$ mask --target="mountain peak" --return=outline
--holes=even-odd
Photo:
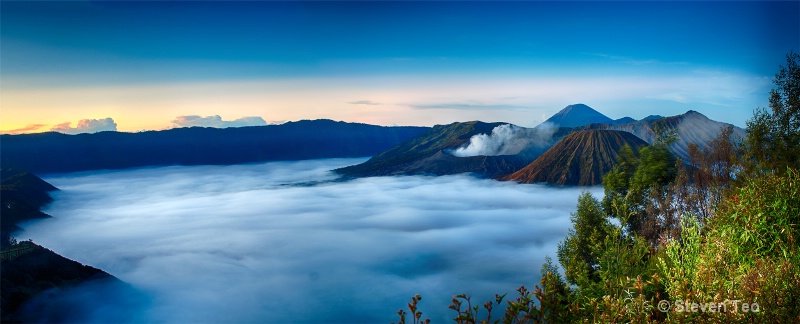
[[[664,118],[663,116],[659,115],[650,115],[642,119],[640,120],[642,121],[646,121],[659,119]]]
[[[682,115],[689,117],[689,116],[694,117],[702,117],[707,119],[707,117],[701,113],[698,112],[693,110],[689,110],[684,114]]]
[[[565,114],[581,113],[600,114],[600,113],[595,110],[587,105],[580,103],[576,103],[578,104],[572,104],[567,106],[561,110],[558,114],[564,113]]]
[[[636,120],[631,117],[626,116],[619,119],[613,121],[613,124],[625,124],[635,122]]]
[[[613,123],[612,119],[598,112],[587,105],[578,103],[576,104],[569,105],[545,121],[561,127],[576,127],[583,126],[594,123]]]

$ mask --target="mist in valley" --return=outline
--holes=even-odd
[[[480,179],[468,175],[379,177],[340,181],[329,170],[362,162],[366,159],[333,159],[226,166],[180,166],[52,175],[44,179],[61,189],[44,211],[54,218],[26,224],[18,238],[31,239],[73,260],[102,269],[130,284],[144,296],[128,320],[137,321],[180,322],[370,322],[398,321],[395,312],[406,305],[412,295],[421,294],[423,315],[439,323],[448,322],[456,314],[447,308],[454,293],[472,294],[474,302],[493,299],[495,293],[512,295],[518,286],[538,284],[540,268],[547,254],[555,259],[556,247],[571,226],[569,216],[575,209],[579,193],[587,188],[559,188]],[[588,188],[598,197],[603,188]],[[90,320],[103,321],[102,315]]]

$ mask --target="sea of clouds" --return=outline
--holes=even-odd
[[[456,315],[447,308],[453,295],[463,292],[474,296],[472,301],[492,300],[495,293],[512,295],[519,285],[531,287],[539,281],[539,271],[546,255],[555,258],[557,244],[566,236],[579,193],[587,188],[559,188],[473,178],[468,175],[381,177],[337,181],[331,169],[359,163],[365,159],[332,159],[228,166],[181,166],[67,174],[44,177],[62,190],[54,194],[56,200],[44,210],[54,218],[27,224],[18,238],[31,239],[71,259],[100,268],[125,281],[148,297],[129,320],[156,322],[388,323],[397,320],[396,311],[405,305],[413,294],[422,294],[422,315],[442,324]],[[602,188],[588,188],[598,196]],[[91,320],[104,321],[102,315]]]

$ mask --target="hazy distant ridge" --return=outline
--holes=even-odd
[[[4,167],[22,168],[38,174],[165,165],[237,164],[281,160],[358,157],[373,156],[427,131],[428,127],[389,127],[324,120],[306,120],[276,125],[220,129],[195,127],[137,133],[105,132],[90,134],[68,135],[53,132],[38,134],[12,135],[0,135],[0,154]]]

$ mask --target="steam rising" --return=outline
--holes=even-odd
[[[549,146],[553,135],[557,129],[552,123],[544,123],[534,128],[525,128],[509,124],[505,124],[498,126],[493,129],[491,134],[478,134],[471,137],[469,143],[461,147],[450,152],[452,155],[460,157],[479,156],[514,155],[528,148]]]
[[[557,188],[473,178],[465,175],[434,177],[377,177],[338,182],[329,170],[362,162],[364,159],[335,159],[231,166],[168,167],[107,172],[78,173],[55,176],[45,179],[62,189],[45,212],[55,217],[26,225],[20,239],[30,238],[71,259],[106,270],[147,295],[147,300],[131,319],[151,322],[386,323],[397,320],[395,312],[414,294],[421,293],[424,316],[442,324],[454,316],[446,307],[454,293],[473,294],[473,301],[492,299],[495,293],[513,292],[520,285],[535,285],[545,255],[555,256],[556,246],[570,227],[569,214],[574,210],[581,188]],[[109,318],[98,317],[91,320],[101,322]],[[103,303],[95,299],[85,303]]]

